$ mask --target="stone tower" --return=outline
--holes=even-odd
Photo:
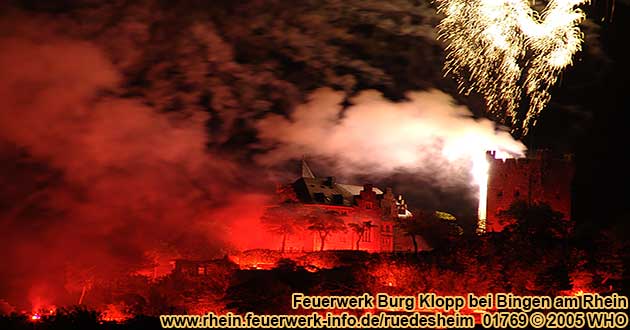
[[[512,223],[506,219],[502,220],[498,216],[499,212],[506,210],[516,201],[523,201],[529,204],[544,203],[548,205],[554,210],[562,213],[568,221],[571,217],[571,187],[574,174],[574,166],[571,155],[566,155],[562,158],[553,157],[549,151],[541,150],[532,153],[525,158],[509,159],[496,159],[493,151],[486,152],[489,165],[488,187],[487,194],[486,231],[491,232],[502,231],[505,226]]]

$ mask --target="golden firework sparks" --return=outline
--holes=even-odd
[[[480,93],[485,99],[489,112],[501,118],[512,117],[512,127],[521,126],[525,135],[530,125],[535,125],[537,116],[550,99],[549,88],[554,85],[561,71],[572,62],[573,55],[581,49],[583,35],[578,26],[585,17],[583,11],[577,7],[589,0],[551,0],[541,15],[530,7],[527,0],[438,0],[438,9],[445,17],[438,26],[439,37],[447,43],[444,68],[445,74],[455,76],[460,92],[467,94],[474,90]],[[516,115],[523,94],[529,99],[529,106],[523,118]]]

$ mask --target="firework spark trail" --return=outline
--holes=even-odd
[[[578,25],[585,17],[584,12],[576,7],[589,1],[587,0],[551,0],[541,15],[531,8],[526,0],[438,0],[438,9],[445,17],[439,25],[439,37],[447,43],[444,68],[445,74],[455,76],[460,92],[467,94],[475,90],[484,96],[489,112],[501,118],[511,117],[513,127],[521,126],[525,135],[531,125],[535,125],[537,116],[550,99],[549,88],[554,85],[561,71],[572,62],[573,55],[581,49],[583,37]],[[523,95],[529,97],[529,107],[521,123],[517,111]]]

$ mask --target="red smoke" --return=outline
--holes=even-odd
[[[192,110],[173,113],[162,113],[137,99],[123,96],[121,74],[104,51],[92,43],[61,36],[31,22],[14,24],[20,34],[0,34],[0,150],[2,159],[0,219],[3,229],[0,248],[3,265],[0,275],[0,297],[23,307],[27,300],[56,304],[78,303],[83,290],[95,283],[150,266],[157,256],[206,258],[220,256],[233,247],[233,237],[253,236],[251,231],[266,200],[265,196],[247,188],[258,186],[248,171],[227,156],[207,150],[206,115]],[[83,300],[89,302],[89,289]]]

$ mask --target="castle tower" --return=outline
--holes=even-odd
[[[532,153],[526,158],[510,159],[495,159],[495,153],[490,151],[486,153],[489,164],[486,216],[486,231],[498,232],[511,223],[508,219],[499,219],[499,213],[510,208],[515,201],[524,201],[529,205],[541,203],[547,204],[554,210],[562,213],[568,221],[571,217],[571,188],[574,172],[574,165],[570,156],[562,158],[554,158],[549,151],[540,150]]]

